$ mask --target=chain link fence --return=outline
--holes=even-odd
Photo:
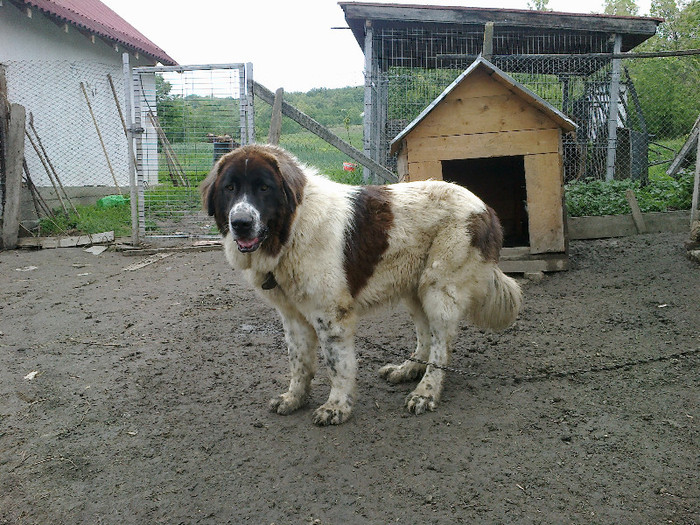
[[[67,211],[82,201],[93,204],[98,195],[129,192],[129,166],[128,145],[118,105],[123,104],[125,91],[121,68],[94,62],[64,61],[32,61],[4,61],[9,101],[25,107],[27,115],[25,143],[26,177],[36,187],[49,208],[62,208]]]
[[[540,35],[522,31],[497,31],[493,38],[493,48],[499,52],[489,57],[492,63],[576,122],[578,130],[564,137],[565,180],[602,179],[635,179],[645,183],[651,174],[663,172],[683,143],[700,111],[700,96],[697,89],[697,79],[700,74],[700,55],[614,59],[614,41],[604,34]],[[379,162],[393,167],[395,161],[389,153],[389,143],[477,58],[484,45],[484,31],[432,30],[422,28],[376,29],[373,40],[377,63],[376,72],[365,82],[373,103],[368,116],[370,136],[365,138],[366,147]]]

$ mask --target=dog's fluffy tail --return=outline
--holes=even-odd
[[[484,284],[483,295],[474,297],[470,308],[469,317],[472,323],[480,329],[502,330],[513,324],[520,310],[522,302],[522,293],[519,285],[514,279],[506,275],[494,263],[491,275]]]

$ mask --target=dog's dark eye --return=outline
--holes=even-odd
[[[269,187],[266,185],[264,184],[259,187],[260,191],[264,191],[262,192],[268,191]]]
[[[225,189],[228,191],[234,191],[235,189],[233,185],[231,184],[229,184],[225,186]]]

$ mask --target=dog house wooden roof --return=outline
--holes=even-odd
[[[477,70],[484,70],[494,80],[516,94],[535,108],[543,113],[561,127],[566,133],[576,129],[576,124],[560,111],[484,58],[480,56],[470,67],[461,74],[428,106],[390,142],[391,154],[396,154],[403,139],[414,129],[444,100],[463,82]]]
[[[439,27],[453,27],[465,30],[471,26],[482,27],[488,22],[493,22],[502,30],[523,29],[540,36],[537,53],[588,53],[600,51],[595,39],[583,38],[564,40],[555,37],[565,32],[570,35],[589,36],[596,35],[603,41],[609,40],[612,33],[622,35],[622,51],[628,51],[654,35],[659,24],[663,22],[663,18],[592,14],[568,13],[561,12],[456,6],[409,5],[381,3],[339,2],[340,7],[344,10],[347,23],[361,48],[365,48],[365,30],[368,23],[375,28],[391,28],[422,27],[430,30]],[[427,47],[417,39],[412,43],[405,41],[402,45],[414,45],[414,57],[436,56],[442,53],[454,53],[454,49]],[[494,46],[493,54],[512,54],[512,41],[504,39]],[[384,59],[392,60],[394,55],[389,53]],[[550,34],[553,38],[541,38]]]

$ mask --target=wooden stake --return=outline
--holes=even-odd
[[[30,191],[38,216],[44,215],[52,217],[55,216],[39,192],[31,177],[28,166],[25,158],[23,161],[23,167],[27,186]]]
[[[83,82],[80,82],[80,86],[84,95],[87,105],[95,127],[98,137],[104,153],[105,158],[113,179],[114,183],[119,195],[122,195],[122,192],[118,184],[115,173],[112,167],[106,147],[100,131],[96,117],[94,113],[85,87]]]
[[[630,206],[632,212],[632,216],[638,233],[646,233],[647,231],[646,225],[633,190],[631,189],[627,189],[625,195],[627,200]]]
[[[34,140],[27,130],[25,128],[25,134],[37,155],[43,166],[46,172],[53,187],[60,204],[65,214],[69,213],[56,182],[48,165],[47,164]]]
[[[282,107],[284,88],[279,88],[275,94],[274,101],[272,107],[272,112],[270,125],[268,142],[274,145],[278,145],[280,140],[282,120]]]
[[[160,125],[157,117],[153,113],[151,110],[147,114],[151,123],[154,127],[161,142],[163,147],[163,152],[165,153],[167,162],[172,169],[170,175],[174,185],[177,186],[180,184],[189,188],[189,182],[179,161],[176,154],[171,145],[164,131]]]
[[[57,183],[67,200],[69,204],[78,217],[80,216],[76,208],[73,204],[60,179],[57,172],[52,164],[45,148],[34,125],[33,116],[32,111],[29,114],[29,125],[35,136],[38,145]]]

